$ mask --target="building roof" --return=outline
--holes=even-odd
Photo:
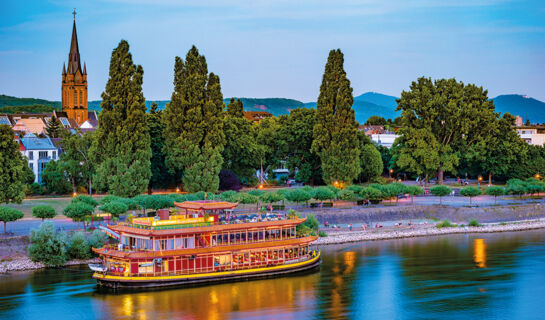
[[[80,74],[84,74],[82,70],[80,59],[79,49],[77,37],[75,18],[74,18],[72,34],[71,43],[68,61],[68,66],[67,73],[70,74],[75,74],[79,70]]]
[[[265,111],[244,111],[244,117],[248,120],[256,122],[258,122],[263,119],[268,118],[273,116],[273,114]]]
[[[236,203],[232,203],[224,201],[208,200],[202,200],[198,201],[186,201],[182,203],[174,202],[174,205],[179,208],[183,209],[200,211],[201,210],[217,210],[232,209],[239,205]]]
[[[20,131],[28,133],[28,132],[32,133],[41,134],[45,132],[46,125],[44,121],[42,119],[38,118],[25,118],[23,119],[19,119],[13,127],[14,132],[15,131]]]
[[[44,138],[40,138],[35,135],[31,133],[24,135],[20,140],[22,144],[26,150],[57,150],[57,148],[53,143],[50,138],[46,137]]]

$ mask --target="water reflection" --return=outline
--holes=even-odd
[[[430,238],[418,238],[323,247],[323,263],[319,272],[296,276],[244,282],[220,284],[194,288],[112,294],[98,292],[86,268],[55,269],[32,273],[16,274],[0,278],[0,318],[11,319],[29,318],[100,319],[269,319],[387,319],[532,318],[541,318],[545,311],[545,231],[478,235],[458,235]]]
[[[473,240],[474,260],[475,262],[479,268],[486,268],[486,244],[484,243],[484,239],[475,239]]]

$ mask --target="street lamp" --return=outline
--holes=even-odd
[[[480,188],[480,184],[483,178],[481,177],[483,176],[479,176],[478,179],[478,185]]]
[[[389,176],[390,178],[393,173],[395,171],[392,169],[390,169],[389,172]]]
[[[539,173],[538,172],[535,176],[535,178],[539,180],[540,178],[541,180],[541,177]]]
[[[180,188],[178,187],[176,187],[176,191],[177,193],[180,192]]]

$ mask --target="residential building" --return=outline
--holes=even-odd
[[[379,145],[383,146],[387,148],[391,148],[394,142],[394,141],[400,136],[392,132],[388,132],[390,133],[378,134],[372,134],[370,137],[372,141]]]
[[[14,132],[20,132],[24,134],[31,133],[39,135],[44,133],[46,128],[46,124],[43,118],[37,117],[35,118],[20,118],[17,120],[12,128]],[[12,118],[16,120],[16,117]]]
[[[265,111],[244,111],[244,117],[249,120],[253,122],[259,122],[264,119],[267,118],[273,117],[273,114]]]
[[[545,126],[532,125],[534,126],[519,126],[515,127],[516,132],[517,132],[521,139],[531,145],[541,146],[545,145]]]
[[[21,146],[20,150],[23,155],[27,157],[29,168],[35,173],[35,183],[42,183],[42,173],[49,161],[54,160],[58,160],[58,149],[48,137],[40,138],[32,133],[28,133],[19,139]]]

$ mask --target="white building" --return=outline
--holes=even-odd
[[[58,150],[49,137],[39,138],[30,132],[20,139],[22,155],[27,156],[29,167],[35,174],[35,183],[42,183],[41,174],[48,162],[52,160],[58,160]]]
[[[372,134],[370,137],[372,141],[379,145],[383,146],[387,148],[391,148],[395,140],[395,139],[399,137],[399,135],[392,133],[385,133],[383,134]]]
[[[516,130],[521,139],[531,145],[534,145],[541,146],[545,145],[545,133],[538,133],[538,128],[536,127],[516,127]]]

